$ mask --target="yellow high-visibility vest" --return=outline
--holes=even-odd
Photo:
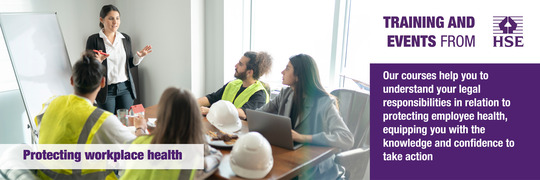
[[[169,169],[150,169],[146,170],[134,169],[129,169],[121,176],[121,180],[126,179],[126,180],[135,179],[189,179],[191,180],[195,178],[196,169],[191,170]],[[152,134],[148,136],[141,136],[135,139],[132,144],[150,144],[153,138]]]
[[[39,144],[91,144],[94,136],[101,126],[107,117],[113,114],[106,111],[95,107],[85,99],[74,95],[67,95],[65,96],[60,96],[51,101],[43,115],[36,118],[36,123],[39,124]],[[43,179],[118,179],[112,170],[87,169],[56,169],[54,170],[38,170],[37,175]]]
[[[262,90],[265,92],[266,96],[266,103],[270,102],[269,101],[269,95],[268,93],[260,81],[258,81],[248,87],[241,93],[235,98],[236,95],[240,89],[242,85],[242,80],[238,79],[237,79],[228,83],[226,87],[222,96],[222,100],[226,100],[231,102],[232,103],[233,103],[236,108],[240,108],[248,101],[251,96],[257,92],[257,91]]]

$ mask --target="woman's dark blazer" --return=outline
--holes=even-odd
[[[129,90],[133,99],[136,99],[136,93],[135,86],[130,69],[131,68],[136,66],[133,63],[133,55],[131,47],[131,39],[127,34],[123,33],[122,34],[125,38],[123,39],[123,43],[126,54],[126,71],[128,75],[128,80],[130,84],[128,87]],[[86,44],[86,50],[101,50],[104,52],[106,52],[104,41],[99,35],[99,32],[90,36],[89,37]],[[108,89],[108,83],[106,83],[106,86],[100,90],[97,96],[96,101],[101,104],[107,101],[106,100]],[[102,63],[107,70],[107,58]],[[108,75],[106,75],[106,82],[108,82]]]

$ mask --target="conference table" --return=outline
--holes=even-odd
[[[337,150],[336,148],[330,147],[310,145],[305,145],[296,150],[289,150],[272,145],[272,153],[274,160],[273,168],[271,170],[263,179],[291,179],[314,166],[333,155]],[[231,148],[217,148],[223,155],[223,159],[218,169],[209,179],[244,179],[238,176],[232,171],[229,164]],[[145,108],[145,118],[157,118],[157,105],[155,105]],[[204,132],[209,131],[218,131],[215,127],[210,124],[206,118],[203,118],[205,128]],[[238,134],[248,133],[247,121],[242,121],[242,128]]]

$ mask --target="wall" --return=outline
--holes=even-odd
[[[146,45],[152,45],[153,52],[145,58],[139,66],[139,75],[141,100],[145,106],[149,106],[157,104],[162,92],[168,87],[173,86],[196,91],[192,91],[196,97],[203,95],[201,91],[203,83],[197,83],[203,81],[199,70],[204,58],[203,40],[200,34],[202,28],[200,24],[204,20],[201,16],[203,9],[203,2],[186,0],[164,0],[157,3],[153,1],[132,0],[130,1],[112,1],[120,10],[122,18],[122,23],[119,30],[128,34],[132,37],[132,45],[135,50],[140,50]]]
[[[206,70],[205,69],[206,67],[204,63],[206,55],[205,44],[205,8],[205,1],[197,0],[191,0],[191,24],[190,22],[191,30],[191,56],[192,54],[191,63],[191,90],[196,97],[200,97],[204,95],[205,81],[204,83]]]
[[[210,93],[215,91],[222,87],[225,83],[234,79],[235,65],[243,55],[245,51],[249,50],[249,28],[245,29],[250,22],[243,17],[248,12],[244,12],[244,6],[248,6],[249,0],[224,1],[220,0],[207,0],[205,3],[205,52],[206,59],[205,64],[205,93]]]
[[[223,86],[224,82],[223,75],[224,77],[224,7],[224,1],[220,0],[207,0],[205,3],[205,20],[204,20],[206,29],[205,34],[205,54],[206,60],[204,65],[206,70],[204,82],[205,82],[205,88],[204,93],[207,94],[215,91]]]

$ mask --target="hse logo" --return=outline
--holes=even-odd
[[[493,47],[524,47],[523,40],[523,16],[493,16]]]

